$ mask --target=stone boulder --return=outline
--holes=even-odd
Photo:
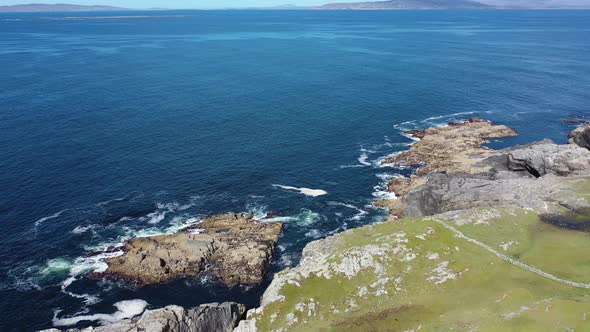
[[[590,174],[590,153],[588,150],[576,145],[560,145],[553,143],[544,142],[537,144],[533,144],[523,148],[514,150],[508,153],[508,168],[513,171],[526,171],[536,177],[540,177],[549,174],[561,176],[578,175],[585,175]]]

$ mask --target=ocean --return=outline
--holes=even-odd
[[[90,272],[104,270],[109,249],[132,237],[171,233],[210,214],[251,211],[260,219],[273,210],[286,225],[271,270],[275,272],[298,263],[303,247],[310,241],[356,227],[382,221],[387,212],[371,206],[373,199],[393,197],[384,191],[388,178],[410,174],[411,170],[380,165],[380,159],[408,148],[412,140],[402,135],[404,130],[434,126],[475,116],[512,126],[521,136],[489,143],[496,148],[548,138],[563,144],[573,126],[562,121],[590,117],[590,11],[152,11],[144,12],[0,14],[0,331],[30,331],[80,321],[79,317],[109,319],[117,303],[123,314],[143,299],[151,309],[171,304],[188,306],[229,300],[255,307],[271,275],[261,287],[226,289],[202,277],[138,289],[121,282],[88,278]],[[287,187],[322,189],[328,194],[312,197]],[[83,321],[78,326],[98,323]],[[128,16],[108,19],[107,15]]]

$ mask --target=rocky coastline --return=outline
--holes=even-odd
[[[244,306],[229,303],[208,305],[190,309],[173,306],[145,312],[140,318],[86,331],[234,331],[239,332],[332,330],[375,331],[462,330],[590,330],[590,321],[585,319],[590,310],[590,266],[582,253],[590,248],[590,133],[590,125],[584,124],[571,133],[569,144],[557,144],[548,140],[497,150],[484,146],[492,139],[518,135],[513,129],[475,118],[446,126],[406,132],[417,140],[409,150],[386,159],[382,163],[415,169],[410,177],[392,179],[388,187],[398,198],[374,203],[390,210],[390,217],[384,222],[348,231],[307,244],[298,265],[277,273],[262,297],[260,307],[249,310],[246,318]],[[109,269],[102,276],[121,278],[143,285],[204,273],[204,267],[213,262],[212,268],[206,270],[227,286],[257,284],[262,280],[282,227],[279,223],[256,223],[250,215],[230,214],[207,218],[201,223],[174,235],[134,239],[125,244],[124,255],[108,260]]]
[[[570,133],[570,144],[560,145],[547,140],[496,151],[485,146],[489,139],[516,136],[515,130],[480,119],[472,119],[444,127],[408,132],[417,142],[407,151],[387,159],[383,163],[416,168],[410,178],[394,179],[388,184],[398,199],[375,202],[390,209],[391,217],[383,223],[362,227],[309,243],[298,266],[277,273],[263,296],[260,307],[249,311],[247,319],[240,322],[236,332],[329,330],[378,331],[458,330],[462,331],[493,330],[584,330],[590,327],[585,315],[590,308],[590,279],[585,272],[588,265],[575,253],[590,247],[590,237],[586,230],[590,224],[590,152],[587,145],[590,128],[587,124]]]

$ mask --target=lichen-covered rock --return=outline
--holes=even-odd
[[[107,260],[108,269],[99,276],[109,276],[124,279],[142,285],[164,282],[176,278],[194,276],[204,273],[205,266],[211,264],[206,272],[216,277],[223,283],[229,286],[238,284],[253,285],[260,283],[269,264],[283,225],[275,222],[256,222],[251,215],[235,214],[226,214],[205,218],[202,222],[176,234],[130,239],[123,247],[124,254]]]
[[[247,308],[243,305],[231,302],[205,304],[192,308],[188,309],[178,306],[172,305],[159,309],[145,311],[136,321],[124,321],[109,325],[79,329],[68,329],[63,332],[138,332],[142,331],[149,332],[228,332],[232,331],[243,317]],[[55,329],[50,329],[41,332],[58,332],[61,330]]]

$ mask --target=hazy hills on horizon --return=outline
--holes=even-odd
[[[432,9],[590,9],[590,0],[386,0],[382,1],[363,1],[347,3],[328,3],[324,5],[311,7],[304,7],[290,4],[280,6],[257,8],[219,8],[222,9],[256,9],[311,10],[409,10]],[[138,10],[120,7],[100,5],[53,4],[52,4],[21,4],[17,5],[0,6],[0,12],[70,12],[93,11],[115,11]],[[165,10],[168,8],[152,8],[151,9]]]
[[[113,6],[97,5],[86,5],[64,4],[21,4],[19,5],[0,6],[0,12],[66,12],[73,11],[71,12],[84,11],[113,11],[130,10],[127,8],[117,7]]]
[[[388,0],[386,1],[377,1],[346,3],[332,3],[321,6],[315,7],[315,9],[335,10],[396,10],[421,9],[590,9],[590,0],[476,0]]]

